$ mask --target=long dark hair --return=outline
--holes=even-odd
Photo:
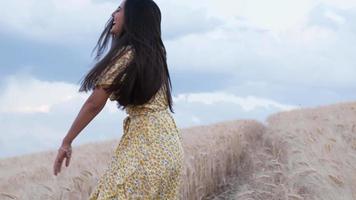
[[[152,0],[126,0],[124,7],[124,21],[122,33],[118,36],[113,35],[109,32],[113,25],[113,16],[108,20],[92,53],[97,49],[96,60],[98,60],[105,51],[111,40],[111,46],[108,52],[87,74],[81,84],[79,92],[83,91],[87,92],[94,89],[95,82],[99,76],[106,68],[110,67],[113,60],[118,58],[126,47],[131,46],[134,50],[134,58],[127,67],[114,78],[113,84],[108,87],[107,90],[114,93],[117,98],[118,108],[122,107],[122,109],[129,105],[141,105],[149,101],[163,85],[166,92],[169,107],[171,112],[173,112],[171,90],[172,87],[167,64],[165,47],[161,38],[161,12],[156,3]]]

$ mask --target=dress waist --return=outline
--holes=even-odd
[[[168,108],[155,109],[153,110],[154,109],[144,108],[130,108],[126,109],[126,112],[130,117],[142,115],[149,115],[154,114],[165,113],[163,112],[169,113],[169,112]]]
[[[123,123],[124,133],[123,138],[128,132],[128,130],[131,119],[134,118],[144,116],[154,115],[158,114],[159,115],[163,114],[167,114],[169,115],[170,113],[168,108],[164,109],[157,109],[153,110],[145,109],[126,109],[126,113],[129,115],[125,117]]]

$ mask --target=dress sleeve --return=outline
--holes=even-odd
[[[133,58],[133,51],[132,47],[127,47],[119,58],[116,59],[112,65],[102,72],[95,83],[95,88],[101,87],[102,88],[107,89],[113,82],[116,76],[129,65]],[[115,100],[115,97],[112,93],[110,96],[110,100]]]

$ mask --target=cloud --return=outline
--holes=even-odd
[[[81,93],[77,93],[79,86],[67,82],[47,81],[41,80],[29,74],[14,74],[5,78],[3,82],[3,92],[0,96],[0,128],[3,132],[0,138],[0,157],[8,156],[50,149],[57,148],[89,94]],[[222,91],[213,92],[181,93],[173,96],[173,107],[175,111],[173,115],[177,123],[178,127],[182,128],[197,125],[207,124],[220,121],[245,117],[259,119],[263,119],[269,114],[275,111],[293,109],[294,107],[290,105],[286,105],[269,99],[249,96],[245,97],[240,97],[236,95]],[[79,144],[87,142],[109,139],[118,139],[123,132],[122,122],[127,113],[118,110],[115,102],[108,101],[102,112],[82,131],[86,133],[79,135],[74,144]],[[24,136],[28,139],[23,140]]]
[[[235,80],[246,81],[254,81],[277,82],[284,84],[288,87],[290,85],[302,85],[345,88],[356,84],[354,77],[356,74],[355,61],[352,57],[352,53],[356,51],[355,47],[348,44],[356,42],[355,33],[349,28],[353,26],[348,23],[352,19],[342,13],[331,10],[320,12],[316,6],[308,16],[309,21],[299,28],[288,29],[284,31],[277,32],[269,30],[258,29],[243,19],[238,19],[245,24],[244,29],[233,28],[229,25],[223,26],[212,31],[200,34],[191,34],[175,40],[170,40],[166,43],[169,55],[169,64],[180,70],[191,71],[202,71],[214,73],[227,73],[236,77]],[[329,21],[335,24],[336,22],[337,29],[324,24]],[[316,16],[320,21],[315,21]]]
[[[39,41],[49,41],[53,44],[60,45],[70,41],[73,44],[77,44],[87,42],[89,38],[99,34],[98,30],[101,25],[102,27],[115,7],[115,3],[103,2],[95,4],[89,0],[51,0],[47,1],[35,0],[21,1],[17,0],[15,1],[3,1],[0,3],[1,11],[0,24],[7,29],[13,32],[21,34]]]
[[[349,9],[356,9],[356,2],[352,0],[321,0],[320,2],[324,3],[326,5],[337,8],[338,9],[348,10]]]
[[[175,99],[175,103],[198,103],[210,105],[214,104],[219,105],[227,103],[231,103],[242,108],[246,112],[255,110],[260,109],[267,109],[271,107],[282,111],[296,109],[298,106],[290,105],[284,105],[269,99],[255,97],[253,96],[241,97],[231,94],[224,92],[208,92],[204,93],[195,93],[179,94]]]
[[[158,1],[164,16],[163,21],[166,39],[165,43],[168,50],[168,61],[172,70],[191,72],[197,73],[203,71],[211,74],[216,73],[227,74],[243,81],[255,81],[278,82],[288,85],[297,84],[329,87],[333,86],[346,87],[356,83],[354,65],[356,64],[352,57],[355,47],[348,45],[355,41],[356,26],[350,23],[355,15],[352,15],[353,4],[346,1],[319,1],[305,0],[294,2],[275,0],[264,2],[255,0],[249,1],[235,1],[223,0],[218,2],[210,0],[198,3],[186,0],[178,1],[169,0],[165,1]],[[28,34],[40,38],[56,39],[61,38],[71,38],[75,41],[94,41],[94,30],[99,30],[105,19],[118,2],[112,1],[92,1],[88,0],[68,1],[53,0],[44,2],[37,0],[31,0],[24,3],[16,1],[2,2],[1,8],[18,9],[20,14],[14,15],[8,11],[1,12],[0,22],[24,34]],[[68,27],[74,27],[70,32]],[[36,109],[47,110],[43,107]],[[73,37],[82,37],[77,40]]]
[[[75,93],[76,87],[70,84],[62,82],[54,82],[42,81],[35,79],[31,77],[16,76],[8,76],[5,82],[6,86],[0,96],[0,113],[50,113],[52,108],[57,104],[66,103],[74,99],[83,99],[78,95],[72,95]]]
[[[325,13],[325,17],[338,24],[345,24],[345,18],[331,11],[326,11]]]
[[[7,113],[30,114],[42,113],[46,114],[53,113],[59,107],[63,107],[63,105],[72,104],[76,104],[79,102],[83,102],[89,97],[89,93],[78,93],[79,86],[70,83],[58,81],[48,81],[40,80],[28,74],[24,73],[22,74],[15,74],[6,77],[3,82],[3,91],[0,97],[0,113]],[[111,103],[107,111],[110,112],[114,112],[116,108]],[[65,110],[70,112],[70,107],[69,110]]]
[[[120,3],[117,1],[104,1],[82,0],[50,0],[46,1],[38,0],[28,0],[25,2],[18,0],[12,1],[4,1],[0,2],[0,25],[8,32],[13,32],[33,39],[39,41],[49,42],[56,45],[75,44],[84,44],[90,41],[96,41],[104,27],[111,14]],[[162,24],[165,38],[171,39],[195,32],[204,32],[212,29],[222,23],[215,17],[208,17],[205,10],[192,8],[186,4],[185,5],[175,1],[157,1],[161,8],[163,17]]]
[[[305,0],[295,1],[273,0],[268,1],[252,0],[247,1],[241,0],[236,1],[226,0],[217,1],[213,0],[207,0],[203,2],[196,3],[186,0],[180,0],[180,4],[185,5],[189,5],[190,7],[203,9],[207,12],[207,16],[217,18],[225,22],[225,25],[231,25],[237,28],[242,25],[241,23],[241,19],[248,22],[251,26],[270,31],[274,33],[280,33],[289,30],[297,30],[303,28],[309,19],[308,18],[308,14],[316,7],[321,4],[337,9],[348,10],[356,9],[356,5],[355,1],[347,0]]]
[[[0,95],[0,129],[3,131],[0,137],[0,157],[9,156],[26,153],[51,149],[59,147],[63,138],[69,129],[89,94],[77,92],[80,86],[65,82],[49,81],[40,80],[28,74],[14,74],[3,79],[2,92]],[[81,135],[75,140],[74,144],[79,144],[91,141],[119,138],[122,132],[122,121],[126,114],[119,111],[114,102],[108,101],[102,112],[82,131],[86,133]]]
[[[196,34],[207,32],[215,29],[220,26],[224,24],[224,22],[216,16],[209,16],[207,10],[201,9],[200,7],[194,6],[186,1],[162,0],[158,0],[157,3],[161,10],[162,14],[162,23],[163,37],[165,40],[169,40],[176,39],[183,36],[188,35],[193,33]]]
[[[239,120],[252,119],[264,121],[267,116],[278,111],[287,110],[298,108],[298,106],[291,105],[280,103],[271,99],[261,97],[243,96],[238,96],[232,93],[227,93],[224,91],[215,91],[217,92],[197,93],[187,93],[179,94],[174,97],[174,109],[175,113],[174,116],[178,126],[182,128],[198,125],[212,124],[213,123],[229,120]]]

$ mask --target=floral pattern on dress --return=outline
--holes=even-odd
[[[181,183],[181,176],[183,168],[184,153],[182,145],[182,138],[174,119],[169,110],[168,103],[165,93],[165,87],[162,86],[158,92],[154,95],[150,101],[143,105],[137,106],[127,106],[125,110],[128,115],[124,120],[123,127],[124,132],[117,146],[109,164],[104,173],[100,178],[94,190],[90,195],[89,200],[113,200],[150,199],[178,200]],[[132,61],[134,54],[133,48],[128,48],[124,53],[108,70],[104,71],[96,83],[96,87],[101,87],[105,88],[111,84],[118,73]],[[114,101],[116,97],[112,93],[109,100]]]

